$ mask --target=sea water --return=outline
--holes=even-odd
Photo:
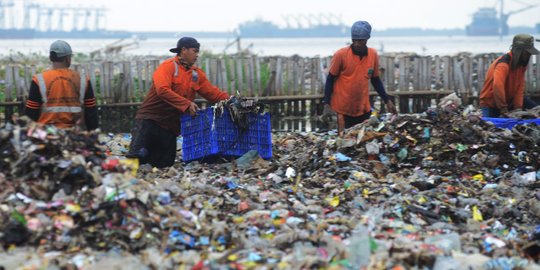
[[[453,55],[464,52],[473,54],[492,53],[503,53],[508,51],[512,40],[512,36],[471,37],[467,36],[414,36],[400,37],[374,36],[368,41],[368,45],[378,50],[380,54],[391,53],[415,53],[419,55]],[[201,50],[207,51],[218,54],[223,53],[232,54],[237,53],[238,49],[247,50],[261,56],[290,56],[297,55],[303,57],[325,57],[330,56],[338,49],[350,44],[350,39],[344,38],[262,38],[240,39],[240,44],[234,42],[234,39],[224,38],[200,38]],[[122,40],[112,39],[66,39],[71,45],[75,52],[89,53],[103,49],[108,45],[131,44],[123,49],[122,53],[126,55],[166,55],[171,54],[168,50],[176,45],[177,37],[169,38],[129,39]],[[39,54],[48,55],[47,51],[50,44],[56,39],[22,39],[16,40],[0,39],[0,56],[20,53],[25,54]]]

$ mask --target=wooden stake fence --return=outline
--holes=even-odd
[[[212,83],[231,94],[257,98],[270,104],[270,110],[273,120],[315,117],[324,93],[324,85],[331,57],[304,58],[300,57],[214,56],[200,59],[199,63]],[[416,56],[406,55],[390,56],[385,55],[380,57],[381,76],[389,94],[394,96],[400,113],[421,112],[448,94],[456,93],[466,102],[475,104],[484,80],[486,71],[496,55],[487,54],[476,56]],[[147,60],[92,62],[75,64],[72,68],[88,74],[100,106],[103,130],[129,129],[134,113],[150,87],[153,73],[164,58]],[[7,64],[0,66],[0,108],[4,113],[3,117],[8,120],[14,112],[22,113],[25,100],[28,96],[32,76],[47,67],[34,65]],[[540,96],[540,70],[537,65],[540,61],[540,56],[533,56],[526,74],[526,91],[528,95]],[[371,99],[374,103],[380,98],[372,91]],[[110,118],[111,123],[104,123],[105,118]]]

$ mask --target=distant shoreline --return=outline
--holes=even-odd
[[[315,34],[312,33],[303,35],[304,29],[286,29],[283,33],[279,32],[267,33],[262,32],[255,35],[240,35],[234,31],[178,31],[174,32],[170,31],[124,31],[114,30],[92,31],[55,31],[45,32],[35,31],[31,29],[0,29],[0,39],[43,39],[60,38],[69,39],[119,39],[136,37],[140,39],[167,38],[177,38],[183,36],[192,36],[200,38],[302,38],[349,37],[348,31],[330,36],[325,36],[325,33]],[[466,30],[461,28],[445,29],[400,28],[390,28],[383,30],[378,30],[374,29],[372,35],[384,37],[431,36],[467,36]],[[510,27],[508,35],[514,35],[520,33],[528,33],[534,35],[540,35],[540,29],[534,27],[519,26],[515,27]],[[291,30],[298,35],[291,35]]]
[[[320,56],[324,57],[331,56],[337,49],[351,44],[350,36],[327,38],[243,38],[239,39],[227,37],[209,38],[197,35],[192,35],[200,41],[202,53],[223,54],[235,54],[248,51],[253,54],[264,56],[288,56],[315,57]],[[464,52],[475,54],[496,53],[505,52],[511,43],[513,36],[505,36],[501,37],[495,36],[472,37],[463,35],[431,36],[386,36],[374,34],[368,43],[370,47],[376,48],[380,54],[389,53],[413,52],[419,55],[453,55]],[[137,38],[109,39],[66,39],[77,53],[108,53],[145,56],[150,55],[172,55],[168,50],[176,45],[177,37],[163,37],[143,39]],[[0,55],[48,55],[47,50],[54,39],[0,39]]]

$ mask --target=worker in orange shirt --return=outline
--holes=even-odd
[[[148,93],[136,114],[134,127],[132,131],[132,139],[127,157],[138,158],[141,164],[148,163],[155,167],[167,167],[173,165],[176,157],[176,138],[180,133],[180,116],[184,113],[195,115],[199,109],[194,100],[197,94],[213,103],[228,99],[229,95],[210,83],[204,71],[194,65],[199,55],[200,43],[193,37],[183,37],[178,40],[176,47],[169,50],[177,55],[166,60],[159,65],[153,75],[153,83]]]
[[[365,21],[356,21],[351,28],[351,32],[352,44],[335,52],[332,58],[325,86],[325,93],[323,102],[331,107],[331,109],[337,113],[338,125],[338,134],[343,135],[344,129],[349,128],[368,119],[371,114],[371,105],[369,99],[369,83],[371,83],[387,107],[389,112],[396,114],[396,109],[386,92],[383,84],[379,76],[379,62],[377,51],[373,48],[367,47],[367,42],[370,37],[371,31],[371,25]]]
[[[480,93],[480,106],[484,117],[505,117],[510,110],[534,108],[537,104],[529,98],[524,96],[525,82],[525,75],[531,55],[539,54],[539,52],[534,46],[534,38],[527,34],[519,34],[514,36],[510,51],[494,60],[487,72],[483,87]]]
[[[96,101],[91,84],[87,76],[69,68],[71,64],[72,50],[70,45],[66,42],[62,40],[57,40],[50,45],[49,58],[52,63],[52,69],[33,76],[25,109],[25,114],[33,120],[43,124],[49,124],[61,128],[70,128],[84,122],[88,130],[95,130],[98,126],[98,119]]]

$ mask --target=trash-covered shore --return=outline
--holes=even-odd
[[[273,156],[271,160],[261,159],[254,151],[234,160],[223,160],[208,164],[197,162],[181,163],[181,155],[173,168],[159,169],[139,165],[121,155],[128,143],[124,136],[41,127],[22,118],[0,130],[0,186],[0,241],[4,249],[0,256],[0,267],[7,269],[310,269],[539,269],[540,235],[540,127],[534,124],[502,129],[482,120],[477,112],[448,106],[419,114],[375,117],[348,130],[343,138],[331,131],[323,133],[273,133]]]

